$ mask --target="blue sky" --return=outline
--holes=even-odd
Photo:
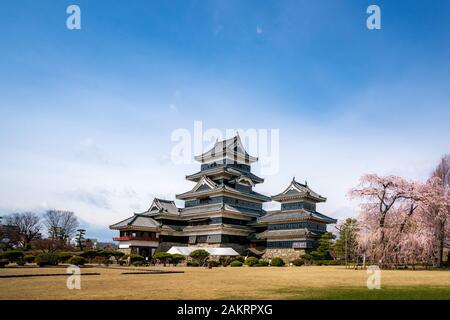
[[[173,197],[193,187],[183,177],[198,170],[197,164],[177,165],[170,162],[171,133],[178,128],[192,130],[194,121],[201,120],[205,128],[276,128],[280,130],[280,170],[256,190],[269,195],[280,192],[294,175],[329,198],[320,211],[338,218],[355,214],[355,204],[348,201],[345,195],[363,173],[398,174],[413,179],[426,179],[441,155],[450,151],[449,103],[450,99],[450,1],[232,1],[16,1],[0,2],[0,193],[0,213],[57,208],[75,211],[92,236],[105,240],[111,237],[108,225],[148,206],[154,196]],[[71,4],[80,5],[82,30],[66,29],[66,7]],[[382,30],[368,30],[366,9],[372,3],[381,7]]]

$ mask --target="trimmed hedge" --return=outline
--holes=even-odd
[[[39,267],[48,266],[54,266],[58,265],[59,259],[59,258],[57,254],[49,253],[45,253],[37,256],[36,255],[35,261]]]
[[[164,266],[172,260],[172,254],[165,252],[158,252],[153,255],[152,259],[157,260],[162,263],[164,264]]]
[[[295,259],[291,261],[294,266],[301,266],[305,264],[303,263],[305,263],[303,259],[299,258]]]
[[[35,260],[35,256],[31,255],[25,255],[23,259],[26,263],[33,263]]]
[[[87,261],[86,259],[80,256],[72,256],[69,260],[68,258],[68,263],[72,265],[80,266],[84,265]]]
[[[24,254],[22,251],[16,250],[6,250],[8,251],[1,252],[0,255],[0,259],[6,259],[10,262],[15,262],[23,260]]]
[[[188,261],[187,264],[188,267],[198,267],[199,265],[200,264],[196,261]]]
[[[241,267],[243,265],[242,262],[238,261],[239,260],[235,260],[230,263],[230,267]]]
[[[59,254],[58,252],[59,261],[63,263],[69,262],[67,261],[72,258],[73,254],[68,252],[60,252]]]
[[[200,264],[202,265],[205,263],[205,259],[211,255],[206,250],[202,249],[197,249],[190,253],[189,256],[194,259]]]
[[[176,265],[182,261],[183,261],[187,258],[186,257],[180,254],[173,254],[171,260],[172,264],[175,265]]]
[[[245,261],[245,257],[241,256],[237,256],[233,259],[239,261],[242,263],[246,262]]]
[[[216,260],[208,260],[208,266],[214,267],[218,267],[220,264],[220,262]]]
[[[267,260],[260,259],[256,265],[258,267],[262,267],[269,266],[269,261]]]
[[[109,259],[109,258],[113,257],[116,259],[118,259],[124,256],[125,255],[123,252],[116,250],[102,250],[98,252],[99,256],[101,256]]]
[[[145,259],[144,257],[138,254],[131,254],[129,256],[132,264],[133,263],[139,261],[144,261]]]
[[[285,265],[285,263],[283,259],[279,257],[273,257],[275,258],[271,259],[270,265],[273,266],[275,266],[280,267]]]
[[[244,264],[249,266],[250,267],[255,266],[257,263],[258,265],[259,259],[255,257],[248,257],[245,261],[245,263]]]

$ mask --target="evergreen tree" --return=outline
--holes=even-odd
[[[325,232],[320,238],[318,242],[319,242],[319,246],[315,250],[310,253],[312,257],[316,260],[328,260],[332,258],[331,253],[332,248],[333,244],[333,240],[334,236],[331,232]]]
[[[337,258],[351,260],[355,260],[357,255],[357,235],[358,231],[357,220],[353,218],[347,218],[344,223],[336,227],[339,231],[339,237],[336,241],[333,247],[333,251]]]
[[[78,246],[80,251],[83,251],[84,247],[85,240],[84,236],[86,231],[85,229],[78,229],[77,232],[78,232],[76,236],[76,240],[77,246]]]

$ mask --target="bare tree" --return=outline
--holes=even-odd
[[[70,211],[54,210],[49,210],[44,214],[44,219],[48,234],[51,239],[60,240],[64,242],[68,242],[70,238],[74,235],[78,226],[78,221],[74,213]]]
[[[19,244],[24,247],[28,246],[30,242],[41,237],[41,230],[42,226],[40,217],[36,213],[30,212],[26,212],[22,213],[14,213],[10,215],[5,217],[5,224],[13,228],[11,230],[16,230]]]

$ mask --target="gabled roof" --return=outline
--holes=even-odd
[[[238,183],[246,185],[253,187],[255,186],[255,184],[250,178],[243,175],[241,176],[236,178],[230,181],[232,183]]]
[[[137,213],[135,214],[148,215],[154,215],[163,213],[174,214],[178,215],[179,213],[179,209],[176,205],[174,201],[155,198],[147,211],[141,213]]]
[[[292,212],[273,211],[269,212],[265,215],[258,218],[256,223],[259,224],[282,223],[290,222],[310,220],[316,220],[325,223],[329,224],[333,224],[337,222],[337,220],[317,212],[312,212],[302,209]]]
[[[156,229],[160,227],[161,225],[160,223],[153,219],[149,216],[138,214],[134,214],[133,216],[119,222],[110,226],[109,228],[118,230],[122,229],[126,229],[132,227],[138,227],[143,228]]]
[[[191,191],[192,192],[196,192],[200,190],[198,189],[205,190],[209,189],[211,190],[217,188],[218,186],[215,182],[205,175],[197,182],[197,183]]]
[[[252,191],[240,191],[227,185],[214,183],[212,180],[205,176],[206,177],[199,181],[193,189],[187,192],[180,194],[176,195],[177,199],[188,199],[215,194],[223,192],[228,192],[237,196],[254,199],[264,202],[270,201],[271,198],[259,193]],[[215,186],[214,188],[210,188],[212,182]],[[208,179],[210,181],[207,184]],[[205,185],[207,187],[201,187]]]
[[[228,139],[220,141],[216,141],[215,145],[209,150],[201,155],[195,156],[195,160],[203,163],[206,162],[211,162],[226,159],[230,160],[234,162],[249,164],[257,161],[259,159],[250,155],[245,150],[239,135],[238,133],[235,137]]]
[[[314,237],[318,236],[318,234],[309,230],[305,228],[301,228],[303,229],[299,229],[277,230],[266,230],[260,233],[256,234],[256,239],[286,239],[304,237]]]
[[[226,166],[220,166],[200,171],[190,175],[186,175],[186,179],[192,181],[197,181],[202,178],[202,176],[206,175],[209,177],[216,175],[221,175],[225,174],[231,177],[239,177],[241,176],[250,178],[254,183],[260,183],[264,182],[264,179],[259,177],[254,174],[250,172],[244,171],[237,168],[232,167]]]
[[[228,204],[220,203],[214,203],[210,204],[198,206],[188,207],[181,209],[181,215],[185,216],[186,215],[190,215],[202,213],[208,214],[209,213],[222,212],[227,211],[232,213],[236,213],[248,216],[255,217],[259,217],[261,214],[266,212],[263,210],[257,210],[235,207]]]
[[[322,196],[310,189],[306,182],[303,184],[297,182],[294,177],[289,185],[282,193],[272,196],[272,200],[276,201],[297,200],[307,199],[311,200],[315,202],[325,202],[326,198]]]

